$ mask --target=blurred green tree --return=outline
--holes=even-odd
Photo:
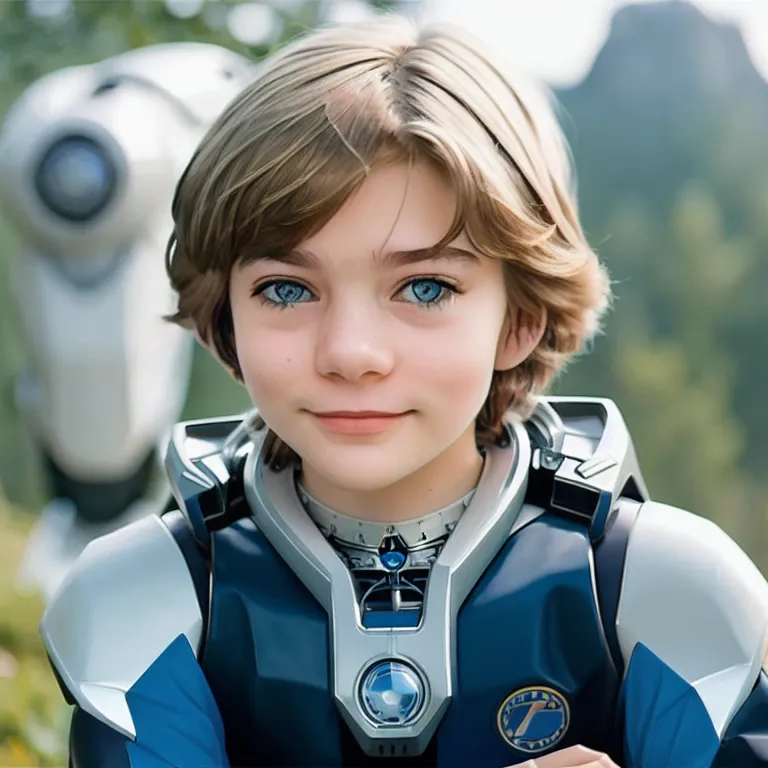
[[[558,384],[558,390],[613,396],[623,410],[635,440],[647,480],[654,496],[718,520],[768,572],[764,467],[768,464],[768,414],[764,394],[768,386],[768,310],[768,145],[759,138],[768,128],[768,85],[756,71],[736,28],[712,22],[688,2],[628,6],[615,14],[609,38],[584,83],[559,93],[578,171],[581,208],[587,233],[614,278],[615,301],[604,335],[594,342],[594,353],[576,363]]]

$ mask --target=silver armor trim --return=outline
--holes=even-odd
[[[428,744],[450,702],[455,684],[455,630],[457,613],[472,588],[507,539],[523,505],[532,450],[525,427],[517,418],[509,424],[511,440],[509,448],[489,448],[477,492],[432,567],[421,624],[416,628],[367,629],[362,626],[359,606],[350,572],[301,505],[291,471],[274,472],[264,466],[262,452],[254,451],[247,460],[244,479],[245,493],[259,529],[326,610],[331,628],[333,694],[342,714],[365,753],[371,754],[421,754]],[[357,690],[363,673],[378,659],[400,659],[411,663],[423,673],[428,686],[427,701],[422,714],[415,722],[400,726],[376,726],[363,715]]]
[[[396,534],[400,536],[410,550],[432,546],[452,531],[469,504],[474,493],[474,489],[459,499],[438,510],[417,519],[391,524],[361,520],[335,511],[320,502],[299,485],[298,492],[303,505],[316,524],[328,538],[332,537],[340,543],[350,545],[359,549],[377,551],[384,536]]]
[[[182,633],[197,654],[202,630],[202,617],[193,582],[183,556],[170,532],[160,518],[152,515],[89,543],[75,563],[45,612],[41,624],[42,639],[65,687],[83,710],[131,739],[135,739],[135,729],[125,695],[169,645]]]
[[[734,715],[747,698],[759,676],[768,647],[768,585],[757,568],[735,542],[711,521],[673,507],[647,501],[640,510],[629,538],[617,618],[617,634],[623,657],[628,663],[636,643],[640,642],[695,689],[705,706],[717,734],[722,737]]]
[[[544,399],[539,399],[534,410],[527,421],[537,429],[547,442],[547,448],[558,453],[562,451],[565,437],[565,427],[560,417],[552,406]]]

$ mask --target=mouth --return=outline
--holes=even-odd
[[[360,419],[381,418],[394,418],[402,416],[407,412],[360,411],[330,411],[328,412],[313,412],[315,416],[322,418]]]
[[[406,416],[411,412],[353,411],[332,411],[328,412],[310,412],[326,430],[334,433],[348,435],[369,435],[378,434],[386,431],[394,424]]]

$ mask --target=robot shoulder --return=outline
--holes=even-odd
[[[69,699],[83,710],[128,737],[135,738],[136,728],[127,699],[128,693],[167,651],[188,668],[198,666],[195,660],[201,641],[203,619],[194,584],[182,552],[164,522],[156,516],[150,516],[90,543],[80,556],[46,610],[41,623],[41,634],[52,664]]]
[[[757,568],[735,542],[711,521],[673,507],[647,501],[641,507],[629,537],[617,617],[617,632],[622,654],[627,664],[627,678],[634,670],[638,680],[654,681],[656,698],[667,683],[670,688],[692,687],[705,707],[716,731],[721,735],[758,680],[765,657],[768,626],[768,585]]]
[[[238,519],[250,513],[243,486],[243,475],[246,459],[253,450],[259,450],[267,432],[258,426],[258,413],[253,411],[231,417],[182,422],[174,427],[165,460],[165,467],[176,505],[186,520],[199,547],[204,551],[209,549],[211,532],[228,526]]]
[[[586,523],[593,543],[600,543],[607,530],[615,509],[622,500],[646,501],[649,497],[640,469],[631,437],[621,412],[613,401],[603,398],[549,396],[540,398],[526,425],[532,446],[527,501],[539,507],[554,510]]]

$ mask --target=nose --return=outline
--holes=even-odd
[[[388,375],[394,366],[394,353],[384,321],[373,308],[360,301],[335,304],[325,313],[320,323],[315,354],[316,367],[321,376],[338,377],[351,382],[356,382],[366,377],[380,377]]]

